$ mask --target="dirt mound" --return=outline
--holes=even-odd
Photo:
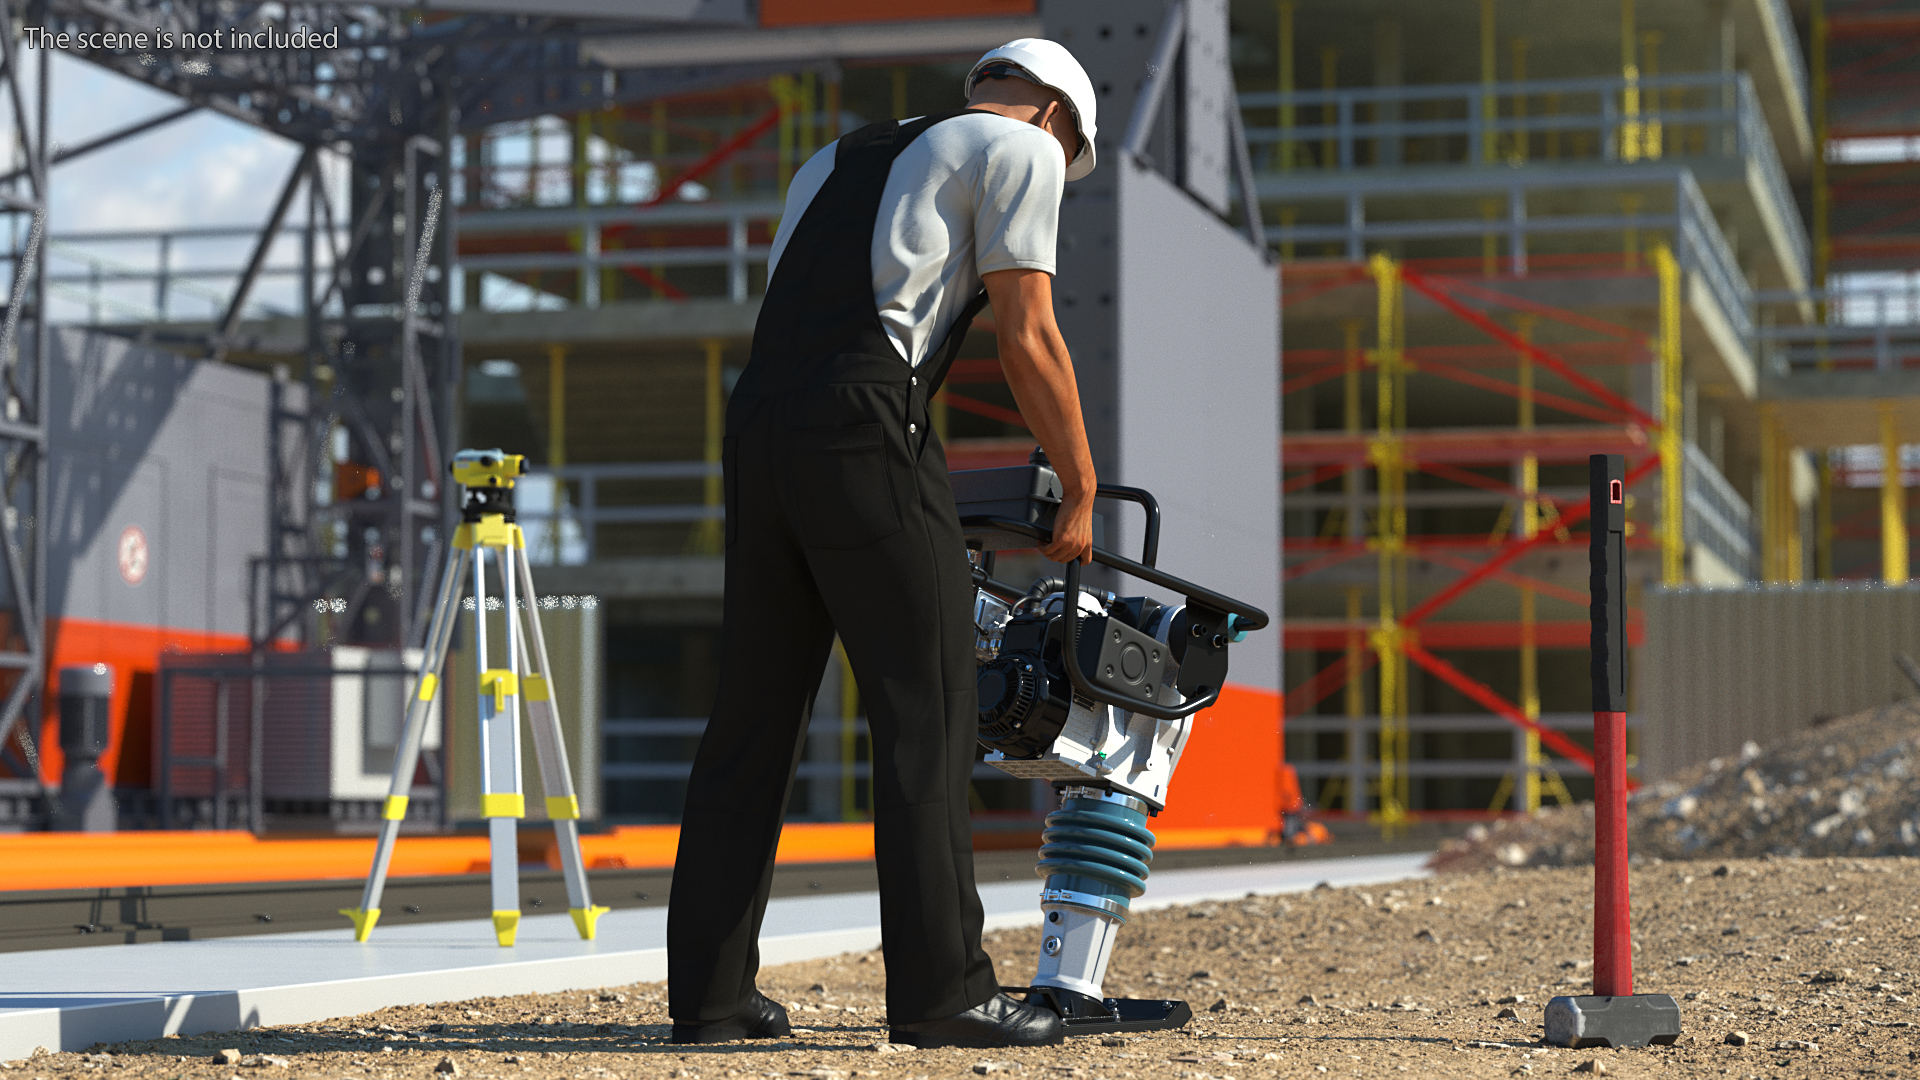
[[[1629,802],[1630,847],[1636,856],[1672,859],[1777,856],[1891,855],[1920,853],[1920,703],[1904,702],[1831,722],[1765,749],[1749,742],[1740,757],[1715,759],[1638,790]],[[1592,804],[1544,809],[1534,815],[1472,828],[1464,838],[1444,844],[1430,865],[1442,872],[1477,870],[1500,866],[1565,866],[1591,863],[1593,852]]]

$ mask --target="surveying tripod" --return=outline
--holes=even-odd
[[[609,909],[592,904],[578,838],[579,803],[572,781],[550,682],[551,671],[522,530],[516,523],[511,490],[525,470],[524,457],[501,452],[466,450],[454,455],[450,471],[464,490],[461,520],[436,594],[417,691],[409,704],[374,857],[360,907],[339,910],[354,923],[356,941],[367,941],[380,916],[381,899],[431,707],[457,619],[463,577],[470,569],[478,695],[481,813],[489,824],[492,920],[501,947],[513,946],[519,922],[517,823],[524,815],[518,706],[524,695],[549,816],[555,831],[573,921],[582,939],[593,939],[598,917]],[[492,552],[501,582],[505,654],[502,667],[488,667],[486,561]]]

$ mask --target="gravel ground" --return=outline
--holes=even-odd
[[[1920,855],[1920,705],[1909,700],[1812,728],[1765,750],[1750,742],[1739,757],[1713,760],[1642,788],[1629,802],[1630,848],[1637,856],[1692,859],[1774,856]],[[1498,866],[1591,866],[1593,852],[1591,804],[1546,808],[1534,815],[1471,828],[1464,838],[1444,844],[1431,866],[1438,871],[1480,870]]]
[[[1189,999],[1199,1016],[1183,1031],[1117,1039],[1085,1036],[1056,1049],[886,1051],[880,958],[864,953],[766,970],[760,985],[791,1008],[798,1031],[792,1039],[695,1048],[668,1046],[663,984],[393,1009],[332,1022],[112,1046],[11,1063],[10,1077],[53,1080],[119,1070],[160,1080],[262,1080],[275,1076],[436,1080],[436,1069],[488,1080],[624,1080],[660,1077],[946,1078],[1002,1072],[1034,1077],[1209,1080],[1338,1075],[1506,1077],[1593,1070],[1633,1077],[1874,1075],[1920,1077],[1920,1042],[1908,998],[1920,990],[1920,859],[1887,858],[1644,862],[1634,875],[1639,988],[1680,998],[1687,1033],[1676,1047],[1635,1050],[1569,1050],[1539,1046],[1541,1008],[1552,995],[1588,991],[1590,872],[1576,869],[1497,869],[1364,889],[1336,889],[1142,913],[1124,930],[1108,984],[1110,994]],[[994,934],[988,944],[1009,984],[1031,973],[1038,929]]]

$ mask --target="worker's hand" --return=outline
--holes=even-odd
[[[1056,512],[1051,541],[1041,549],[1044,555],[1051,560],[1063,564],[1073,560],[1087,566],[1092,561],[1092,523],[1093,499],[1067,495]]]

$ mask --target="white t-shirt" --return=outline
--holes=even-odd
[[[1059,209],[1067,166],[1059,141],[1040,128],[997,114],[979,111],[934,124],[894,159],[876,219],[871,252],[873,283],[881,323],[901,353],[916,368],[941,343],[963,309],[982,288],[981,274],[1025,267],[1054,274]],[[769,259],[769,280],[800,217],[833,170],[837,142],[820,150],[793,176]]]

